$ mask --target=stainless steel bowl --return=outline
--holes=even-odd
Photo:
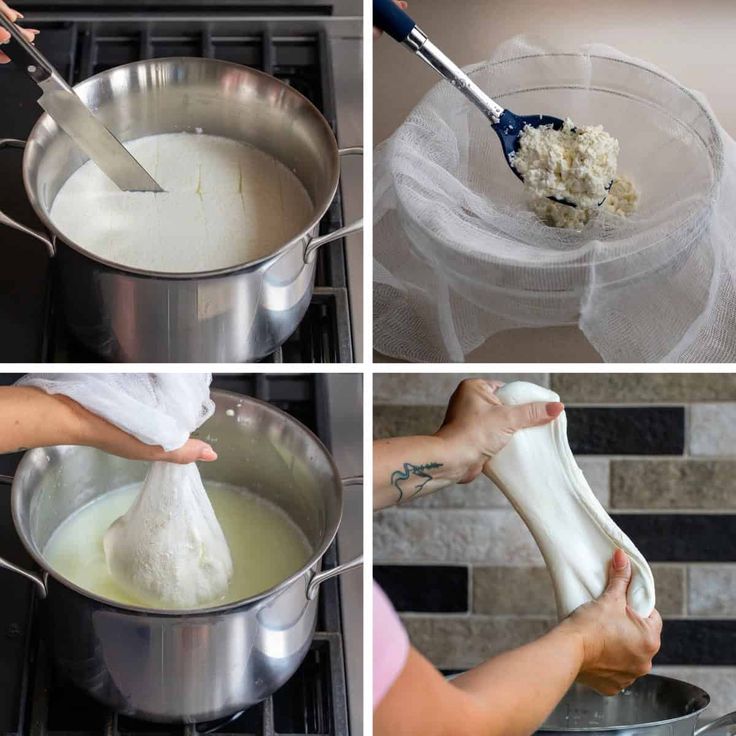
[[[696,686],[674,679],[657,675],[646,675],[614,697],[603,696],[588,688],[578,684],[572,687],[538,732],[547,736],[575,733],[584,733],[590,736],[690,736],[706,734],[732,733],[724,729],[734,723],[736,714],[732,713],[709,725],[696,729],[696,721],[711,701],[708,693]]]
[[[12,484],[12,511],[16,532],[42,573],[22,570],[0,558],[0,565],[31,578],[41,596],[55,662],[59,672],[97,699],[120,712],[153,721],[205,722],[241,710],[267,697],[290,678],[308,651],[315,627],[318,587],[325,579],[360,565],[360,558],[320,573],[322,556],[336,535],[342,512],[343,482],[327,450],[313,434],[290,416],[261,401],[222,391],[213,391],[217,411],[198,432],[218,450],[218,462],[201,465],[202,478],[243,487],[281,507],[302,530],[313,552],[300,570],[267,591],[235,603],[190,611],[152,609],[121,604],[80,588],[49,567],[42,552],[50,536],[70,514],[106,492],[143,480],[148,464],[121,459],[90,448],[63,446],[30,450],[21,461]]]

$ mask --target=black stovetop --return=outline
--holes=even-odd
[[[305,661],[292,678],[271,697],[230,721],[186,726],[170,726],[143,722],[117,715],[72,686],[57,680],[49,663],[44,638],[38,634],[40,605],[30,584],[18,575],[0,569],[3,600],[0,610],[0,733],[21,736],[110,736],[133,734],[197,734],[215,730],[221,734],[244,734],[259,736],[317,734],[344,736],[349,735],[339,585],[337,578],[321,585],[317,631]],[[323,377],[310,375],[221,375],[214,378],[213,386],[256,397],[272,403],[291,414],[315,432],[329,447],[330,439],[325,414]],[[14,530],[10,513],[10,483],[0,475],[0,556],[23,567],[33,567]],[[0,456],[0,474],[12,475],[20,456]],[[334,543],[325,556],[325,568],[338,564]],[[12,383],[17,376],[1,374],[0,383]]]
[[[229,3],[206,6],[194,0],[180,3],[165,2],[128,5],[121,3],[98,4],[93,14],[78,2],[17,2],[12,4],[26,15],[28,26],[42,29],[37,45],[72,85],[110,67],[142,59],[184,55],[217,58],[258,68],[290,84],[315,103],[335,129],[336,114],[329,45],[325,31],[291,27],[282,15],[329,14],[328,5],[280,4],[269,9],[268,3],[242,5],[237,13]],[[67,334],[55,301],[55,270],[40,242],[5,226],[0,226],[0,246],[3,252],[0,281],[0,362],[99,362],[100,358],[89,353]],[[352,357],[344,243],[338,242],[318,252],[314,297],[303,321],[293,336],[265,361],[278,362],[350,362]],[[0,66],[0,137],[26,139],[41,110],[35,102],[41,93],[21,69],[9,64]],[[21,176],[21,151],[6,148],[0,156],[0,208],[19,222],[41,228],[25,197]],[[343,220],[339,193],[319,227],[323,234],[342,226]],[[267,11],[281,20],[272,27],[266,22],[247,18]]]

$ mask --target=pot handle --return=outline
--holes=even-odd
[[[316,596],[320,585],[325,581],[342,573],[363,565],[363,555],[361,555],[348,562],[326,570],[314,575],[309,584],[307,590],[307,596],[308,600],[313,600]]]
[[[45,599],[47,595],[47,591],[46,584],[43,578],[37,574],[26,570],[5,560],[0,557],[0,568],[4,568],[25,577],[35,583],[38,588],[38,593],[41,599]]]
[[[41,241],[46,247],[51,258],[55,255],[55,247],[52,241],[47,234],[24,225],[11,218],[0,210],[0,223],[8,226],[33,237]],[[17,148],[24,149],[27,142],[17,139],[0,139],[0,150],[7,148]]]
[[[350,224],[327,234],[313,238],[309,241],[305,249],[304,256],[305,263],[310,263],[315,256],[317,250],[322,246],[333,241],[359,231],[363,228],[363,217]],[[363,147],[350,147],[338,150],[338,156],[363,155]]]
[[[314,599],[322,582],[350,570],[363,565],[363,554],[343,564],[315,574],[308,585],[307,592],[307,597],[309,601]],[[342,479],[342,485],[347,486],[363,485],[363,475],[346,477]]]
[[[736,710],[714,721],[699,728],[694,732],[694,736],[699,736],[702,734],[712,734],[715,736],[730,736],[736,733]]]

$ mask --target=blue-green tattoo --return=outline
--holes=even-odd
[[[403,469],[394,471],[391,476],[391,485],[396,488],[398,495],[397,505],[401,503],[404,497],[404,490],[401,484],[408,480],[413,476],[422,480],[413,488],[413,493],[406,499],[409,500],[421,492],[427,483],[434,478],[432,475],[425,471],[437,469],[442,467],[442,463],[429,463],[422,465],[415,465],[408,463],[403,463]]]

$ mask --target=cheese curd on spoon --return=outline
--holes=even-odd
[[[511,159],[511,163],[524,179],[525,188],[532,194],[531,208],[547,226],[580,230],[601,212],[626,217],[634,212],[638,204],[638,192],[633,182],[627,176],[617,176],[619,142],[600,126],[577,126],[568,118],[560,131],[548,126],[526,127],[519,137],[519,149]],[[575,204],[575,206],[554,201],[556,199]]]
[[[525,187],[537,197],[551,197],[573,203],[583,209],[594,209],[604,200],[611,182],[616,177],[619,143],[600,126],[577,126],[568,118],[560,131],[548,126],[535,127],[527,126],[519,137],[519,149],[511,159],[512,164],[523,178]]]
[[[635,185],[632,180],[625,176],[619,176],[612,184],[605,201],[600,207],[593,209],[587,209],[580,207],[573,207],[556,202],[544,197],[537,197],[532,200],[531,207],[540,220],[549,226],[553,227],[580,230],[601,212],[622,217],[628,217],[636,210],[638,203],[638,193]]]

